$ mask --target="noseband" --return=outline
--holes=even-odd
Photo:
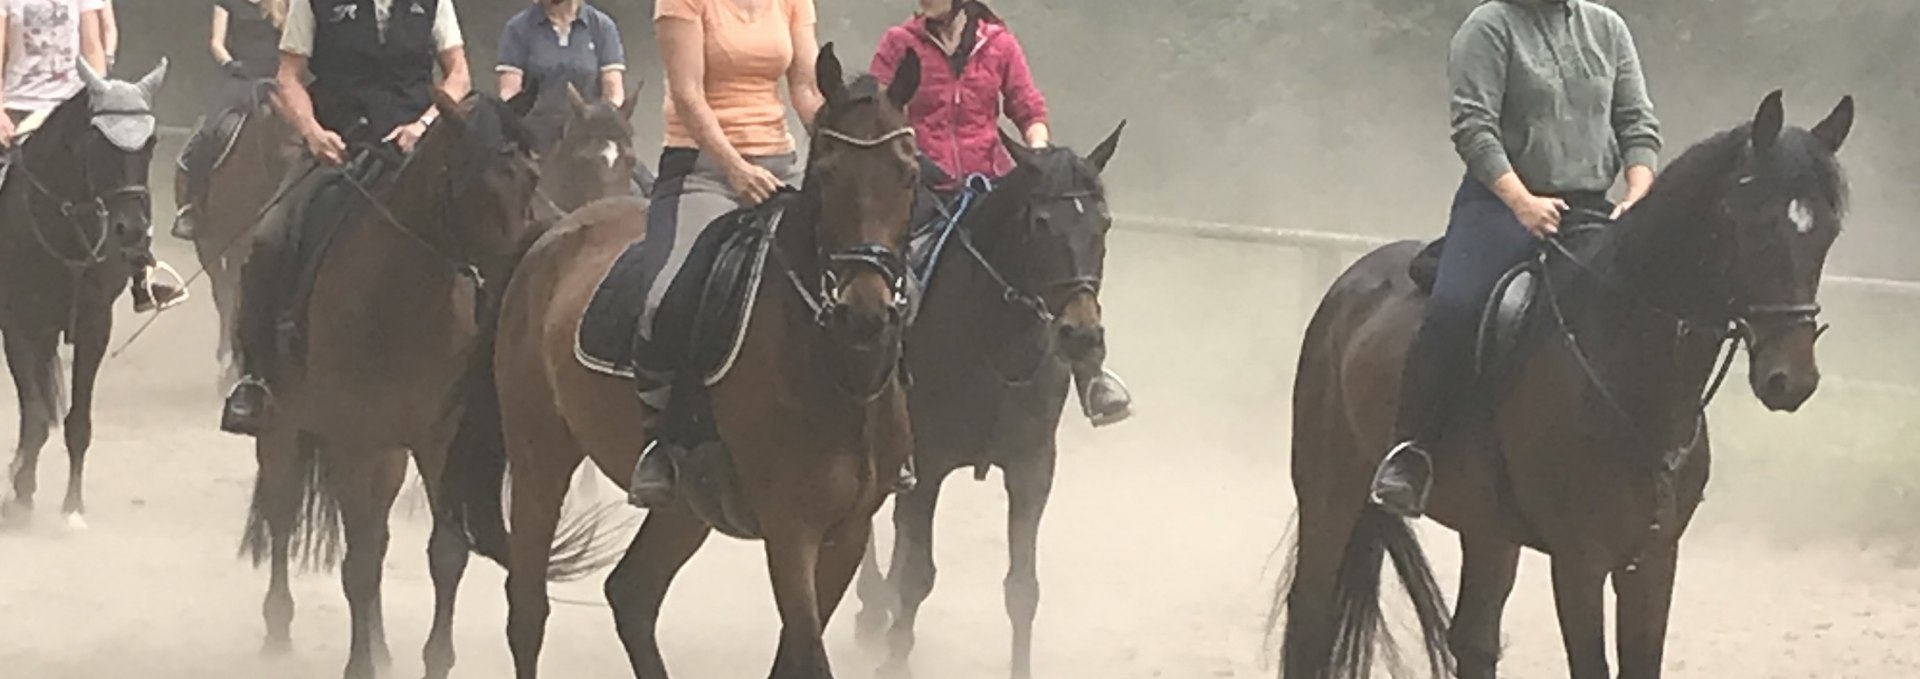
[[[890,295],[888,311],[891,321],[898,322],[905,318],[910,302],[908,291],[909,268],[904,254],[885,244],[868,242],[837,251],[820,253],[818,257],[826,263],[821,269],[817,293],[804,285],[790,267],[785,267],[790,281],[796,291],[813,313],[815,325],[825,327],[836,311],[844,308],[844,283],[835,272],[835,265],[851,265],[873,271],[881,276],[888,286]],[[863,150],[877,149],[897,139],[915,137],[912,127],[897,128],[873,138],[856,137],[836,130],[823,127],[815,133],[819,136]]]
[[[151,206],[151,191],[146,184],[127,184],[105,190],[94,189],[90,184],[91,176],[88,165],[84,162],[79,165],[80,174],[89,182],[90,195],[82,200],[68,200],[53,190],[30,168],[26,160],[24,143],[17,143],[12,152],[11,170],[25,177],[37,196],[56,202],[60,214],[85,253],[79,257],[69,256],[56,247],[42,228],[30,201],[28,208],[29,229],[47,253],[75,271],[82,271],[107,261],[107,245],[113,234],[106,225],[110,202],[136,200]],[[91,113],[91,117],[139,115],[152,115],[148,112],[105,110]],[[99,225],[97,238],[89,235],[88,226]]]
[[[955,228],[962,245],[971,257],[994,282],[1002,288],[1001,297],[1005,303],[1017,305],[1028,309],[1040,323],[1051,323],[1057,318],[1047,304],[1043,295],[1047,291],[1066,290],[1070,295],[1076,293],[1099,294],[1103,280],[1097,275],[1074,275],[1040,286],[1038,292],[1026,291],[1015,285],[980,251],[967,230]],[[1078,210],[1084,211],[1084,200],[1100,197],[1094,191],[1076,191],[1036,196],[1026,207],[1025,233],[1032,233],[1038,227],[1038,215],[1033,206],[1046,203],[1072,201]],[[970,180],[968,190],[974,190]]]

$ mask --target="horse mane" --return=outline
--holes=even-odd
[[[462,107],[467,109],[464,117],[463,134],[456,137],[448,150],[450,179],[457,192],[463,192],[476,183],[491,165],[498,150],[511,143],[526,149],[535,149],[536,140],[532,131],[518,115],[508,108],[507,103],[490,94],[474,93]]]
[[[1038,175],[1035,188],[1041,195],[1057,196],[1089,193],[1098,196],[1104,196],[1104,185],[1099,172],[1091,163],[1070,148],[1062,146],[1051,146],[1034,150],[1035,169]]]
[[[1747,156],[1751,140],[1751,121],[1714,135],[1690,147],[1659,175],[1652,190],[1640,204],[1654,213],[1666,213],[1680,202],[1698,200],[1700,191],[1717,190]],[[1781,174],[1788,186],[1833,205],[1836,210],[1844,210],[1850,192],[1835,155],[1808,131],[1799,127],[1784,127],[1778,140],[1767,157],[1768,169]]]

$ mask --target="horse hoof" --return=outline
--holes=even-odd
[[[262,647],[261,654],[267,657],[283,657],[291,654],[293,646],[289,637],[269,636],[265,641]]]
[[[9,529],[23,529],[29,527],[33,510],[32,505],[16,498],[11,498],[0,502],[0,526]]]
[[[82,512],[72,512],[65,515],[65,525],[68,530],[74,532],[82,532],[88,529],[89,525]]]
[[[885,612],[871,609],[864,609],[857,615],[855,633],[857,643],[863,648],[870,650],[878,650],[884,648],[885,634],[890,617]]]
[[[902,659],[890,659],[879,666],[875,673],[878,679],[911,679],[912,673],[908,662]]]

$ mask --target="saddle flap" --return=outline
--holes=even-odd
[[[1478,328],[1476,347],[1476,370],[1483,379],[1492,379],[1504,364],[1513,357],[1523,338],[1534,301],[1538,294],[1538,260],[1529,260],[1510,269],[1498,280],[1483,311]]]
[[[1436,280],[1445,239],[1444,235],[1426,244],[1408,263],[1408,276],[1422,294],[1431,294]]]

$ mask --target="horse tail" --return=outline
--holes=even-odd
[[[1359,679],[1369,678],[1376,644],[1385,641],[1389,662],[1399,664],[1391,635],[1383,626],[1380,591],[1383,557],[1391,562],[1413,604],[1430,670],[1435,677],[1453,676],[1455,665],[1447,647],[1449,622],[1446,602],[1423,550],[1409,522],[1368,503],[1360,512],[1353,527],[1335,582],[1335,635],[1330,657],[1331,677]]]
[[[338,563],[342,545],[339,504],[327,487],[320,446],[314,437],[300,435],[295,447],[295,459],[288,465],[263,465],[256,478],[240,551],[257,567],[266,562],[271,555],[273,537],[269,517],[277,504],[293,503],[289,533],[289,559],[307,571],[328,571]],[[291,491],[294,497],[282,497]]]

